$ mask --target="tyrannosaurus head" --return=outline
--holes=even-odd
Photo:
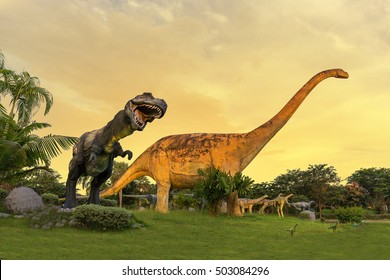
[[[139,95],[127,102],[125,106],[125,113],[128,118],[133,129],[136,130],[142,131],[148,122],[152,122],[155,118],[159,119],[163,117],[167,109],[167,103],[162,99],[154,98],[152,93],[144,93],[141,95]]]

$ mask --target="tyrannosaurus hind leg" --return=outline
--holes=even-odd
[[[66,200],[63,207],[66,208],[73,208],[77,207],[76,190],[76,186],[78,178],[82,175],[82,171],[80,167],[81,166],[77,164],[77,158],[74,157],[71,161],[69,167],[69,171],[68,178],[66,182]]]
[[[108,168],[107,170],[95,177],[94,178],[91,183],[90,195],[88,200],[88,204],[98,204],[100,203],[99,196],[100,186],[108,179],[109,179],[112,173],[112,168]]]

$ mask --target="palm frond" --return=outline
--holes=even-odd
[[[5,107],[1,104],[0,105],[0,116],[2,116],[7,115],[7,111]]]
[[[0,70],[3,70],[4,68],[5,59],[4,55],[0,50]]]
[[[21,138],[26,137],[29,135],[34,131],[45,128],[50,127],[51,127],[51,125],[47,123],[34,122],[30,124],[25,126],[17,132],[12,140],[16,141],[19,139],[23,139]]]
[[[51,134],[41,138],[31,139],[26,145],[26,150],[28,157],[31,161],[32,165],[35,165],[42,162],[47,165],[49,165],[51,159],[61,154],[62,149],[68,149],[74,145],[78,141],[78,137],[73,137],[58,135],[51,135]]]

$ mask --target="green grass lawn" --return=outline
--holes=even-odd
[[[169,260],[184,259],[241,259],[302,260],[375,259],[390,259],[390,223],[366,223],[359,227],[354,227],[350,225],[340,225],[336,233],[328,228],[330,224],[298,220],[294,217],[279,218],[275,216],[248,215],[240,218],[232,218],[224,216],[214,218],[205,214],[181,211],[174,211],[168,214],[162,214],[151,211],[135,212],[136,216],[147,224],[146,228],[119,232],[101,232],[81,230],[68,227],[46,230],[32,229],[29,225],[29,221],[12,218],[0,218],[0,259],[30,259],[47,260],[86,259],[90,260],[107,259],[117,260],[124,259],[164,259]],[[292,227],[298,222],[297,231],[292,238],[287,230]]]

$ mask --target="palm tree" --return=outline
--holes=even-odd
[[[5,107],[0,103],[0,181],[5,181],[18,176],[26,174],[38,169],[49,169],[51,159],[57,156],[61,153],[61,149],[67,149],[77,142],[77,138],[73,137],[58,135],[50,135],[43,137],[33,134],[34,131],[45,128],[50,127],[50,124],[37,122],[33,121],[32,118],[39,108],[42,103],[45,103],[45,115],[49,112],[53,103],[53,99],[51,93],[39,86],[39,79],[35,77],[31,77],[29,73],[25,71],[20,74],[5,68],[4,63],[4,55],[0,52],[0,96],[8,96],[11,98],[10,105],[11,109],[8,115]]]
[[[77,138],[73,137],[57,135],[48,135],[43,137],[33,134],[34,131],[51,126],[51,124],[34,122],[24,126],[20,126],[11,118],[7,115],[3,114],[0,118],[0,181],[7,181],[16,177],[28,174],[34,171],[43,169],[51,171],[49,168],[51,159],[59,155],[63,149],[67,149],[77,142]]]
[[[13,118],[15,117],[15,113],[17,112],[17,122],[20,124],[26,124],[30,122],[32,117],[40,107],[41,103],[45,103],[45,109],[44,114],[46,115],[51,109],[53,102],[53,98],[50,92],[39,86],[39,79],[36,77],[31,77],[29,73],[25,71],[20,74],[18,74],[11,70],[3,69],[2,72],[2,81],[0,81],[0,94],[4,96],[8,96],[11,98],[10,103],[10,107],[11,107],[9,115]]]
[[[213,167],[198,170],[198,174],[203,178],[195,185],[195,193],[197,197],[206,199],[208,203],[209,207],[209,214],[212,216],[217,216],[221,201],[226,198],[227,195],[232,192],[232,187],[230,175],[218,169]]]
[[[244,196],[248,193],[254,182],[250,177],[244,175],[240,172],[238,172],[233,176],[231,177],[232,189],[233,190],[229,195],[227,201],[227,205],[228,215],[235,216],[241,216],[242,214],[240,210],[240,209],[238,201],[238,196]]]

